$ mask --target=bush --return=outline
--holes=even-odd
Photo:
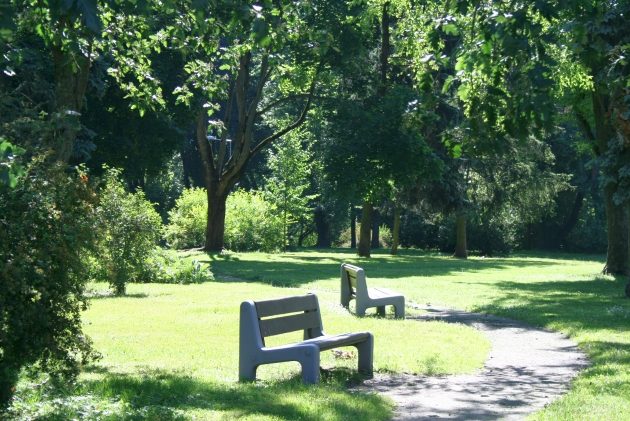
[[[250,251],[254,250],[267,251],[273,251],[281,249],[284,243],[282,218],[274,212],[275,208],[264,198],[262,192],[238,190],[229,196],[226,204],[225,243],[227,249],[239,251]]]
[[[207,282],[214,279],[208,265],[195,260],[191,261],[180,259],[176,256],[171,255],[167,252],[161,249],[155,249],[154,251],[145,262],[144,269],[140,279],[141,282],[167,283],[178,284],[186,284]]]
[[[10,401],[21,368],[36,365],[43,371],[56,376],[72,377],[78,373],[79,364],[95,357],[89,339],[83,335],[80,314],[88,306],[84,293],[87,278],[81,256],[88,250],[93,250],[95,239],[95,195],[88,185],[86,175],[65,172],[62,166],[48,167],[36,161],[14,189],[0,185],[0,304],[0,407],[6,406]]]
[[[118,295],[124,294],[127,282],[140,281],[143,274],[146,270],[145,265],[146,261],[157,246],[161,230],[161,218],[141,191],[134,193],[127,192],[120,179],[120,170],[111,169],[106,172],[104,179],[104,185],[100,193],[100,201],[97,211],[97,215],[99,222],[99,248],[98,261],[110,284]]]
[[[169,224],[165,227],[164,236],[168,244],[172,247],[178,249],[197,247],[203,246],[205,241],[205,232],[207,220],[207,195],[205,190],[200,188],[184,189],[180,198],[176,200],[175,206],[169,213]]]
[[[261,192],[238,190],[228,196],[226,207],[225,236],[225,248],[237,251],[249,251],[253,250],[272,251],[281,249],[283,245],[283,227],[281,217],[275,213],[275,207],[265,200]],[[187,189],[177,201],[175,207],[170,213],[170,223],[165,229],[165,236],[168,243],[175,248],[182,248],[199,247],[204,245],[207,216],[207,196],[204,189]]]

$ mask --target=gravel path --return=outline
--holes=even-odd
[[[483,369],[474,374],[431,377],[402,374],[398,375],[377,374],[374,379],[368,380],[355,389],[363,391],[375,391],[392,398],[396,404],[394,420],[433,420],[438,419],[461,420],[518,420],[543,407],[567,391],[571,381],[579,371],[588,365],[588,360],[572,341],[562,334],[533,327],[517,321],[498,317],[429,306],[416,308],[426,310],[427,314],[414,318],[418,320],[441,320],[447,322],[462,323],[482,331],[491,342],[491,351]]]

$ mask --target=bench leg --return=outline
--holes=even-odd
[[[386,313],[385,308],[385,306],[378,306],[377,308],[377,312],[378,316],[384,317]]]
[[[250,364],[245,363],[241,361],[239,365],[239,381],[256,381],[256,376],[257,366]]]
[[[357,302],[356,309],[356,315],[361,317],[365,316],[366,307],[360,306]]]
[[[404,299],[402,299],[394,305],[395,311],[395,317],[398,318],[405,318],[405,308]]]
[[[320,355],[319,351],[312,353],[307,353],[301,358],[299,362],[301,366],[302,370],[302,379],[305,384],[315,384],[319,383],[320,377]]]
[[[355,345],[358,353],[358,371],[363,374],[372,377],[373,373],[373,353],[374,339],[371,333],[370,336],[364,341]]]

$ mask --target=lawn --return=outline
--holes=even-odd
[[[181,253],[183,257],[209,263],[217,281],[194,285],[130,285],[127,298],[95,297],[84,317],[86,330],[104,359],[88,368],[74,387],[33,387],[32,382],[22,381],[13,413],[28,416],[47,414],[48,418],[137,419],[302,419],[306,420],[387,419],[391,414],[391,403],[377,396],[348,393],[345,386],[359,380],[354,371],[356,359],[324,352],[321,365],[326,369],[322,384],[313,388],[300,385],[297,364],[268,365],[258,370],[262,380],[254,384],[237,384],[238,332],[238,304],[244,299],[272,298],[312,291],[320,297],[324,326],[329,333],[370,329],[375,335],[375,370],[382,372],[408,372],[434,374],[469,372],[482,365],[489,347],[485,337],[467,327],[436,322],[405,321],[376,317],[356,318],[338,305],[339,265],[343,260],[365,267],[369,283],[404,292],[409,302],[435,304],[502,315],[563,332],[574,338],[591,358],[594,364],[575,381],[570,393],[533,417],[543,419],[630,419],[630,300],[623,298],[623,280],[599,275],[603,264],[600,256],[524,254],[506,258],[472,258],[464,262],[434,253],[406,251],[395,257],[379,252],[370,259],[360,259],[347,249],[276,254],[244,253],[210,256],[196,252]]]
[[[624,297],[623,289],[626,280],[602,275],[603,257],[555,254],[518,254],[508,258],[473,258],[463,261],[433,253],[406,251],[395,257],[380,252],[369,259],[358,258],[348,250],[337,250],[329,252],[302,252],[279,255],[253,254],[236,254],[223,257],[211,256],[210,260],[217,279],[227,275],[251,280],[258,283],[282,286],[299,286],[312,289],[333,290],[337,287],[338,277],[326,274],[335,273],[341,260],[362,266],[373,284],[385,285],[404,293],[410,302],[436,304],[509,317],[564,333],[572,337],[589,356],[593,364],[578,377],[567,395],[533,416],[534,419],[590,420],[594,419],[621,420],[630,419],[630,300]],[[192,257],[202,260],[205,256],[197,255]]]

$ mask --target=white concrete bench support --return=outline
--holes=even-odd
[[[403,295],[383,288],[368,288],[365,273],[363,269],[356,266],[345,263],[341,265],[340,274],[341,279],[340,294],[341,305],[348,308],[351,300],[355,298],[356,304],[356,314],[363,317],[367,308],[376,307],[378,315],[385,315],[385,306],[390,305],[394,306],[396,318],[404,318],[405,314],[405,300]]]

